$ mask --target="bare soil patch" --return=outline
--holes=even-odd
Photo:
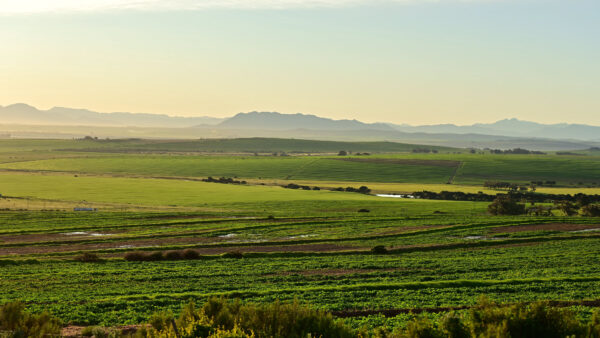
[[[411,159],[393,159],[371,158],[336,158],[336,160],[348,161],[353,162],[374,163],[387,164],[410,165],[428,166],[432,166],[447,167],[454,168],[459,166],[461,162],[460,161],[444,160],[433,160]]]
[[[345,245],[339,245],[324,243],[322,244],[314,244],[292,245],[266,246],[231,247],[203,248],[195,249],[201,254],[219,254],[234,251],[239,251],[244,253],[261,252],[330,252],[356,250],[367,250],[367,248]]]
[[[0,255],[21,255],[47,253],[69,252],[73,251],[88,250],[115,249],[120,248],[127,249],[131,248],[169,245],[186,244],[194,244],[218,242],[227,240],[223,238],[203,237],[170,237],[166,238],[157,238],[137,240],[134,239],[118,241],[93,243],[70,244],[52,245],[51,241],[48,245],[39,245],[11,247],[0,248]]]
[[[13,235],[4,235],[0,236],[0,243],[6,244],[13,243],[31,243],[40,242],[67,241],[77,241],[81,240],[108,236],[124,232],[122,231],[111,231],[110,233],[98,231],[87,231],[87,230],[80,233],[69,233],[37,234]]]
[[[71,338],[78,337],[82,337],[82,332],[85,328],[85,326],[80,326],[70,325],[63,328],[61,332],[61,337],[67,337]],[[139,325],[133,325],[117,326],[109,328],[105,328],[113,331],[117,331],[123,334],[134,334],[138,330],[143,327],[148,327],[151,325],[145,324]]]
[[[497,227],[490,229],[490,232],[495,233],[511,233],[533,231],[576,231],[590,229],[595,229],[600,228],[600,224],[580,224],[558,223],[550,223],[546,224],[522,225],[507,226]]]

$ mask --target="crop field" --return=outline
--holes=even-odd
[[[430,311],[431,316],[441,315],[450,308],[474,305],[481,295],[504,302],[550,300],[575,302],[600,299],[600,218],[576,216],[492,216],[486,213],[488,203],[389,198],[323,189],[364,185],[376,192],[408,192],[424,190],[486,191],[480,184],[488,179],[527,183],[531,180],[556,180],[558,187],[539,187],[555,193],[597,192],[600,188],[600,156],[453,154],[385,153],[343,157],[330,154],[287,156],[183,153],[192,151],[190,145],[176,154],[169,144],[157,142],[169,152],[133,152],[133,148],[151,147],[152,142],[132,141],[115,142],[100,152],[95,141],[11,141],[0,146],[0,304],[19,299],[34,311],[48,310],[67,323],[85,325],[136,324],[146,322],[152,313],[167,309],[177,312],[191,300],[202,302],[214,294],[254,302],[297,300],[335,313],[354,327],[403,326],[411,316],[410,311]],[[247,178],[248,185],[201,182],[206,176]],[[323,188],[319,190],[286,189],[280,186],[291,182]],[[581,305],[572,307],[582,316],[588,316],[592,308]],[[81,261],[82,253],[96,254],[100,261]],[[401,315],[385,317],[377,311],[397,310]],[[197,256],[185,259],[177,253],[193,250]],[[97,211],[73,211],[73,207],[97,207]],[[126,143],[130,152],[113,151]],[[372,310],[370,315],[355,313],[360,310]],[[383,245],[384,251],[372,249]]]

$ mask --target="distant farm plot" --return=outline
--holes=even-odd
[[[407,163],[386,160],[376,161],[340,161],[334,158],[312,156],[290,157],[199,156],[157,156],[123,155],[113,157],[89,157],[56,159],[2,164],[0,168],[9,169],[70,172],[102,174],[129,174],[153,176],[170,176],[193,177],[221,176],[230,177],[276,179],[305,179],[351,181],[398,182],[445,183],[456,169],[445,165],[440,167],[439,161],[418,160],[418,163],[411,162]]]
[[[600,187],[600,157],[586,156],[563,157],[554,155],[497,155],[465,154],[423,154],[385,155],[361,157],[315,156],[207,156],[159,155],[124,154],[120,155],[99,154],[89,155],[65,153],[63,158],[48,158],[48,156],[60,157],[60,153],[54,152],[39,160],[24,158],[16,160],[12,163],[0,163],[0,169],[125,175],[194,177],[218,176],[261,179],[338,181],[356,182],[445,184],[449,182],[467,185],[480,185],[487,180],[497,180],[518,183],[528,183],[532,181],[556,181],[558,186],[581,187]]]
[[[359,194],[327,191],[298,191],[272,186],[245,186],[177,180],[125,178],[91,177],[75,177],[71,175],[48,175],[14,174],[0,173],[0,184],[4,196],[25,197],[31,197],[54,200],[117,203],[162,206],[172,205],[177,206],[198,207],[209,205],[240,203],[249,203],[258,204],[271,201],[283,202],[288,201],[317,200],[366,200],[378,198]]]

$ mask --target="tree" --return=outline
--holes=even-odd
[[[349,154],[344,150],[340,150],[338,154],[338,156],[345,156]]]
[[[589,204],[581,208],[581,211],[584,216],[593,217],[600,217],[600,205],[596,204]]]
[[[578,213],[578,209],[576,205],[568,201],[561,201],[559,202],[555,202],[555,204],[558,210],[562,211],[565,215],[569,216],[573,216],[577,214]]]
[[[488,206],[488,212],[493,215],[520,215],[525,214],[525,207],[523,204],[519,204],[508,195],[498,195],[494,201]]]

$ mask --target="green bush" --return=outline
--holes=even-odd
[[[376,246],[371,249],[371,253],[376,254],[387,254],[388,252],[388,250],[383,245],[379,245],[377,246]]]
[[[81,262],[101,262],[102,260],[97,254],[91,253],[86,253],[88,252],[84,253],[75,257],[75,260]]]
[[[518,203],[508,195],[498,195],[494,201],[488,206],[488,212],[493,215],[520,215],[525,214],[525,205]]]

